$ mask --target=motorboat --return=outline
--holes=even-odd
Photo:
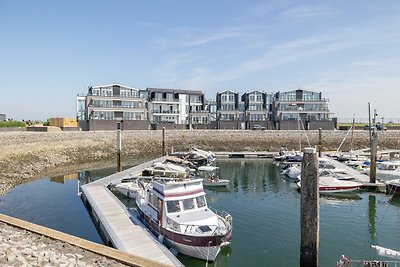
[[[214,261],[223,246],[227,246],[230,242],[232,234],[232,216],[225,212],[221,212],[210,208],[207,204],[205,193],[203,188],[202,179],[153,179],[150,185],[147,189],[140,190],[136,198],[138,216],[144,223],[167,247],[172,248],[182,254],[201,259],[210,261]]]
[[[142,175],[145,176],[152,176],[171,177],[175,177],[186,178],[189,174],[190,170],[189,168],[180,166],[169,162],[165,163],[160,162],[156,162],[150,167],[146,168],[142,171]]]
[[[196,166],[210,165],[214,162],[216,158],[215,154],[210,151],[205,151],[197,148],[193,148],[188,152],[177,152],[171,153],[171,156],[177,157],[191,162]]]
[[[115,189],[125,196],[129,198],[135,199],[139,191],[144,189],[145,188],[149,185],[149,182],[146,183],[144,180],[137,177],[134,178],[124,179],[120,183],[115,185]]]
[[[333,165],[332,165],[328,159],[324,158],[319,158],[319,168],[320,174],[325,172],[324,171],[331,173],[334,173],[335,177],[336,176],[344,178],[340,180],[345,180],[346,176],[348,177],[347,173],[345,169],[337,168]],[[301,178],[301,167],[300,163],[295,163],[297,164],[291,164],[291,166],[287,167],[283,172],[286,176],[295,181],[299,181]],[[350,176],[349,179],[351,179]]]
[[[330,176],[320,176],[319,179],[319,189],[320,193],[339,193],[350,192],[354,191],[358,189],[362,186],[362,183],[357,182],[353,181],[340,180],[334,177]],[[297,184],[297,185],[300,190],[301,187],[301,182],[300,180]]]
[[[228,185],[230,181],[226,179],[221,179],[218,177],[216,173],[219,168],[220,167],[210,166],[201,166],[197,168],[197,175],[201,178],[203,179],[203,186],[210,187],[217,187],[226,186]]]
[[[400,178],[400,161],[384,161],[377,164],[376,173],[376,178],[380,180],[390,180],[398,178]],[[371,169],[368,168],[364,169],[364,172],[369,175],[370,174],[370,170]]]
[[[351,175],[346,172],[337,171],[327,170],[329,169],[325,169],[321,171],[320,171],[319,175],[322,176],[331,176],[337,179],[342,180],[354,180],[355,178],[355,177]]]
[[[386,182],[386,185],[389,190],[389,191],[391,194],[400,195],[400,179],[392,179],[394,180],[390,180]]]

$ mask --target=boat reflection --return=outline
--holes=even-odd
[[[330,200],[360,200],[362,199],[357,193],[353,192],[349,193],[335,193],[327,194],[329,193],[320,194],[321,198],[321,199]]]

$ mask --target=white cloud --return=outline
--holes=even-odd
[[[293,18],[298,19],[314,17],[324,17],[337,15],[339,12],[338,10],[333,8],[327,7],[323,7],[303,5],[298,7],[291,8],[282,12],[282,15],[288,18]]]

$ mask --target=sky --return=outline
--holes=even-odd
[[[0,0],[0,113],[5,113],[8,118],[31,120],[44,120],[51,117],[76,117],[76,94],[86,94],[89,86],[116,83],[142,89],[153,87],[202,90],[207,98],[215,98],[216,92],[228,89],[242,94],[255,89],[267,92],[288,91],[299,89],[321,92],[323,97],[329,99],[332,116],[341,119],[368,118],[368,101],[379,117],[400,119],[400,4],[398,0],[373,1],[369,0],[305,1],[264,1],[212,0],[190,1],[185,0],[107,1],[30,1]]]

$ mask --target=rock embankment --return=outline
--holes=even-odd
[[[58,174],[66,170],[74,171],[107,165],[115,165],[116,153],[116,132],[105,131],[103,132],[71,132],[51,133],[29,132],[0,132],[0,171],[1,175],[0,182],[0,194],[3,194],[16,185],[27,181],[36,177],[48,174]],[[166,131],[166,144],[168,149],[172,148],[176,151],[188,150],[193,147],[214,151],[278,151],[279,147],[285,146],[289,149],[299,149],[299,139],[303,147],[308,146],[307,138],[311,146],[315,146],[318,142],[318,131],[308,131],[306,135],[297,131],[283,131],[201,130]],[[126,131],[121,134],[123,139],[122,152],[123,164],[130,165],[135,162],[160,156],[162,149],[162,131]],[[336,150],[346,136],[347,131],[323,131],[323,150]],[[379,147],[392,149],[399,148],[400,131],[387,131],[379,133]],[[359,130],[354,132],[353,143],[353,149],[361,149],[369,146],[369,136],[368,131]],[[342,151],[350,148],[351,133],[349,133],[342,146]]]

